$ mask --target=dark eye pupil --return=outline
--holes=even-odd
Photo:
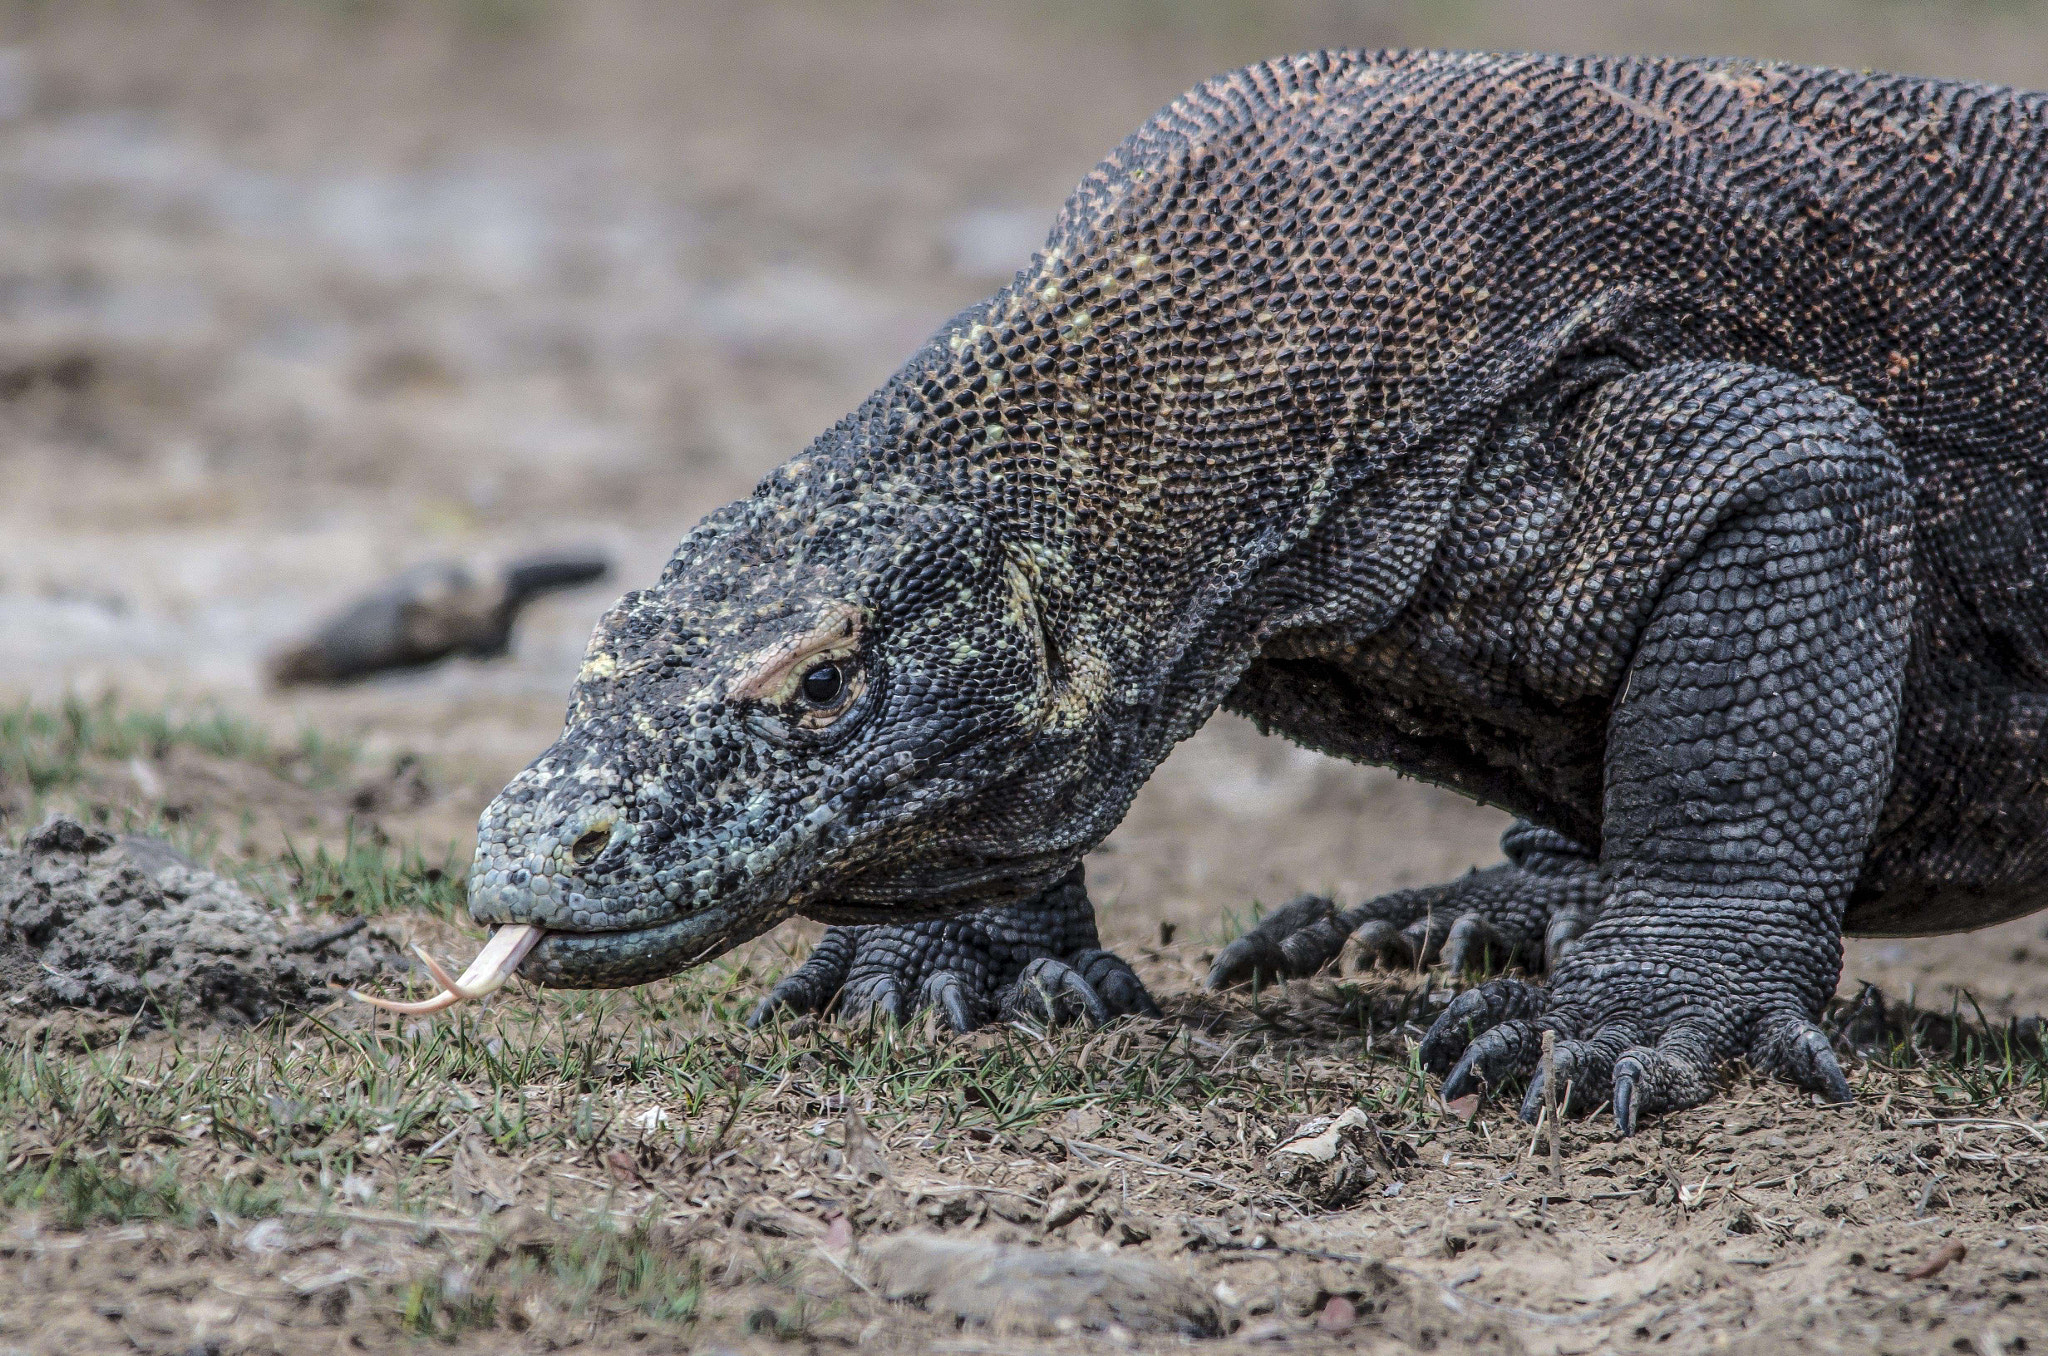
[[[802,691],[806,700],[818,706],[828,706],[837,700],[842,690],[843,681],[839,666],[831,663],[824,663],[816,666],[805,674],[802,681]]]

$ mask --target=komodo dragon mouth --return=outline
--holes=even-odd
[[[432,998],[409,1002],[386,999],[350,990],[350,997],[384,1010],[410,1015],[432,1014],[494,992],[516,973],[544,987],[571,988],[625,987],[672,974],[712,958],[763,929],[734,934],[723,917],[696,916],[654,926],[614,932],[570,932],[523,924],[499,926],[458,978],[417,943],[413,949],[442,990]]]

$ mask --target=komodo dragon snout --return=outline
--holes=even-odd
[[[943,906],[956,891],[1015,875],[1022,889],[1042,882],[1050,863],[1008,860],[949,829],[952,811],[1007,775],[1013,751],[1043,728],[1052,696],[1044,640],[1021,565],[974,513],[862,489],[826,486],[732,506],[686,537],[656,587],[628,594],[598,622],[562,734],[481,815],[470,908],[479,922],[541,929],[519,973],[547,986],[606,987],[643,983],[709,959],[799,911],[834,919],[861,915],[864,902]],[[802,462],[777,473],[784,480],[805,474]],[[915,860],[915,880],[896,874]]]

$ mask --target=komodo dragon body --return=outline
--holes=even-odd
[[[2048,275],[2048,98],[1984,86],[1733,61],[1323,52],[1217,77],[1171,105],[1087,176],[1026,271],[948,325],[855,412],[685,539],[656,586],[627,595],[599,624],[561,736],[484,814],[471,897],[477,919],[546,929],[522,973],[565,987],[639,983],[702,961],[796,913],[837,925],[762,1006],[904,1013],[934,1004],[962,1028],[1012,1010],[1103,1015],[1152,1008],[1134,973],[1099,946],[1079,867],[1168,751],[1223,706],[1316,749],[1404,770],[1514,811],[1506,867],[1340,912],[1312,898],[1283,909],[1219,956],[1213,982],[1324,966],[1351,934],[1405,957],[1519,953],[1549,986],[1501,978],[1460,994],[1424,1042],[1449,1096],[1532,1069],[1546,1027],[1578,1105],[1610,1099],[1621,1122],[1709,1096],[1717,1063],[1736,1055],[1836,1097],[1849,1089],[1815,1019],[1837,982],[1843,929],[1897,934],[1977,927],[2048,903]]]

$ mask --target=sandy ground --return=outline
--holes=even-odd
[[[364,739],[373,761],[425,754],[431,791],[372,806],[387,830],[430,846],[463,840],[488,795],[550,738],[591,621],[618,589],[652,577],[679,535],[856,402],[949,313],[998,284],[1029,254],[1071,182],[1150,111],[1200,76],[1250,58],[1305,46],[1423,44],[1732,51],[2048,85],[2048,20],[2032,6],[1605,5],[1140,3],[1015,5],[631,3],[627,0],[268,4],[248,2],[0,9],[0,522],[0,691],[39,698],[113,690],[147,702],[218,703],[285,732],[303,724]],[[1221,719],[1174,754],[1088,868],[1110,944],[1135,950],[1177,923],[1186,959],[1249,909],[1316,888],[1351,900],[1491,862],[1502,816],[1383,771],[1335,764]],[[526,617],[512,655],[328,692],[266,692],[261,656],[378,578],[422,560],[584,545],[613,553],[615,582],[546,600]],[[1851,943],[1844,990],[1866,979],[1939,1008],[1965,983],[1994,1018],[2048,1009],[2048,943],[2037,920],[1963,938]],[[1624,1271],[1654,1253],[1677,1291],[1705,1284],[1650,1236],[1696,1217],[1601,1206],[1488,1237],[1528,1237],[1527,1286],[1563,1286],[1590,1238]],[[1701,1123],[1794,1115],[1803,1136],[1829,1125],[1770,1089]],[[1810,1300],[1813,1277],[1735,1267],[1740,1289]],[[1917,1222],[1871,1233],[1867,1258],[1917,1247]],[[303,807],[301,827],[340,832],[332,805]]]

